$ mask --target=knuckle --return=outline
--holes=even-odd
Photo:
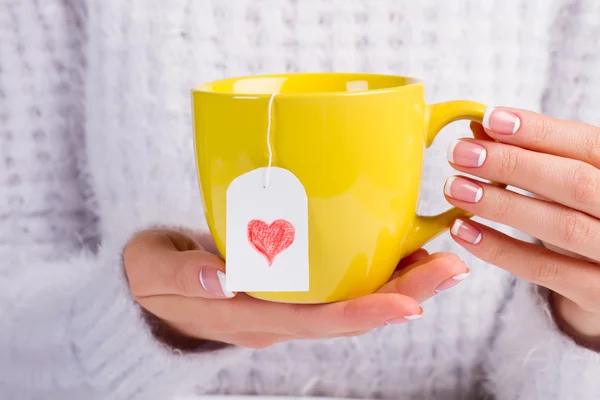
[[[507,147],[501,152],[500,157],[500,167],[499,172],[502,178],[507,178],[512,177],[517,169],[519,160],[518,150],[514,147]]]
[[[499,222],[505,219],[511,207],[513,197],[509,195],[508,191],[501,191],[496,198],[495,205],[492,210],[492,219]]]
[[[600,165],[600,129],[591,126],[587,126],[583,130],[583,134],[586,139],[585,142],[585,153],[589,162],[595,165]]]
[[[568,245],[577,244],[583,244],[587,243],[591,234],[591,226],[588,221],[586,221],[582,214],[576,211],[566,208],[560,212],[558,230],[559,238],[561,242]]]
[[[479,250],[477,257],[486,262],[493,265],[502,266],[505,257],[507,245],[503,240],[494,240],[494,243],[487,246],[482,246]]]
[[[296,322],[290,326],[289,334],[295,336],[309,339],[318,338],[319,336],[318,332],[314,329],[315,325],[311,324],[305,323],[306,319],[314,316],[312,315],[308,315],[308,309],[305,305],[299,304],[292,304],[291,307],[292,320]]]
[[[589,164],[581,163],[574,169],[572,176],[570,186],[572,199],[577,203],[575,204],[588,205],[593,204],[597,202],[598,192],[600,188],[600,177],[597,170]]]
[[[530,138],[531,142],[535,144],[543,142],[548,136],[551,132],[551,128],[552,124],[548,123],[545,117],[539,117],[537,118],[533,118],[529,121],[530,133]]]
[[[291,309],[293,317],[297,319],[301,317],[304,311],[304,306],[303,308],[302,304],[293,304],[292,306],[291,304]]]
[[[145,268],[150,261],[152,261],[152,251],[155,247],[159,233],[157,230],[150,229],[135,233],[127,243],[123,251],[122,261],[125,269],[128,275],[132,271]]]
[[[506,245],[503,241],[499,241],[493,249],[489,251],[489,256],[490,262],[497,264],[500,264],[503,258],[506,251]]]
[[[189,296],[193,295],[196,282],[190,278],[189,268],[185,265],[181,266],[173,269],[173,274],[172,279],[175,287],[178,293],[185,296]]]
[[[552,259],[540,259],[530,264],[530,273],[531,281],[535,283],[539,283],[546,284],[554,282],[558,280],[560,269],[560,265]]]

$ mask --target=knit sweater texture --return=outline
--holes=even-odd
[[[196,176],[192,139],[190,89],[200,82],[247,74],[316,71],[360,71],[417,76],[425,81],[428,102],[467,98],[491,105],[513,106],[600,125],[600,2],[592,0],[419,1],[403,0],[0,0],[0,397],[8,399],[170,399],[192,393],[333,396],[370,399],[475,399],[487,396],[501,400],[600,399],[600,355],[579,346],[559,332],[550,315],[543,291],[471,256],[444,234],[426,246],[427,250],[456,252],[473,271],[468,280],[424,303],[424,318],[401,326],[385,326],[361,337],[286,343],[262,350],[230,348],[217,351],[180,354],[154,339],[130,295],[122,273],[122,249],[134,232],[157,224],[206,230]],[[442,196],[443,181],[452,172],[444,154],[451,139],[471,135],[465,122],[446,127],[426,154],[419,212],[432,215],[448,207]],[[513,236],[530,240],[517,231],[492,224]]]

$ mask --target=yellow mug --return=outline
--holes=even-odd
[[[292,171],[305,187],[308,198],[309,228],[309,290],[305,292],[272,292],[248,293],[253,297],[272,301],[302,303],[323,303],[350,299],[375,292],[389,279],[399,261],[447,229],[455,218],[468,215],[455,208],[436,216],[418,216],[417,210],[424,153],[444,125],[461,118],[481,122],[486,106],[475,102],[458,100],[429,105],[425,103],[424,83],[409,77],[356,73],[299,73],[232,78],[203,84],[193,89],[193,108],[197,167],[204,208],[211,233],[221,254],[225,255],[226,191],[233,179],[249,171],[266,166],[269,158],[266,139],[268,104],[272,93],[277,92],[273,107],[273,165]]]

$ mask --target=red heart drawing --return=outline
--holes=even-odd
[[[289,247],[294,242],[295,236],[295,227],[289,222],[282,219],[277,219],[269,225],[265,222],[261,220],[253,220],[248,223],[248,239],[250,244],[267,259],[269,266],[271,266],[276,256]]]

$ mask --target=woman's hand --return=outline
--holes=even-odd
[[[456,255],[444,253],[429,256],[426,251],[420,250],[403,260],[389,282],[374,294],[351,300],[329,304],[309,305],[283,304],[258,300],[241,293],[227,293],[223,288],[225,264],[218,256],[207,238],[200,238],[191,233],[167,230],[149,230],[137,234],[127,246],[124,255],[125,270],[133,295],[140,305],[167,325],[173,335],[187,340],[194,338],[233,344],[254,348],[261,348],[280,342],[301,339],[310,339],[360,335],[386,324],[404,323],[422,316],[421,303],[439,291],[450,288],[465,278],[469,270]]]
[[[479,258],[553,291],[552,302],[557,321],[563,330],[583,345],[600,349],[600,267],[597,263],[600,259],[600,129],[586,124],[559,120],[523,110],[499,109],[487,109],[483,127],[478,124],[470,125],[477,139],[452,142],[448,152],[449,161],[459,171],[519,188],[534,194],[534,199],[496,186],[461,177],[451,177],[446,183],[444,191],[450,203],[483,218],[511,226],[536,238],[547,244],[546,248],[516,240],[475,222],[464,220],[456,221],[452,229],[452,234],[456,241]]]

